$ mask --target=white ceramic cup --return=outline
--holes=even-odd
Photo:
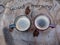
[[[23,16],[19,18],[16,23],[16,28],[20,31],[26,31],[30,26],[30,21],[27,17]]]
[[[48,17],[46,16],[42,16],[44,15],[36,17],[35,22],[36,29],[37,28],[41,30],[44,30],[48,28],[50,24],[50,21]]]

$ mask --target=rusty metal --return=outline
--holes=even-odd
[[[27,6],[25,10],[25,14],[28,15],[30,12],[29,6]]]
[[[39,33],[39,31],[35,30],[33,33],[33,37],[38,37]]]

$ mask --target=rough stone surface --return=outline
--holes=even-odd
[[[0,12],[0,45],[60,45],[60,2],[59,4],[58,0],[57,1],[55,0],[0,0],[0,5],[3,5],[5,7],[1,9]],[[34,21],[34,17],[35,17],[39,14],[43,14],[49,17],[50,17],[52,25],[53,24],[54,24],[55,22],[56,26],[55,28],[50,28],[50,27],[44,31],[39,31],[39,35],[37,37],[33,37],[33,31],[35,30],[35,26],[33,26],[33,24],[31,29],[28,29],[31,31],[23,32],[18,31],[15,29],[14,28],[13,32],[9,32],[9,25],[14,23],[14,21],[16,17],[21,15],[25,15],[25,10],[28,5],[29,7],[31,12],[28,14],[28,17],[31,18],[32,23]]]

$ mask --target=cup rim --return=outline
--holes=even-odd
[[[17,17],[16,17],[14,22],[15,26],[16,24],[19,19],[19,18],[24,17],[28,19],[30,23],[28,29],[24,30],[27,31],[31,26],[31,20],[27,17],[29,16],[21,15]],[[18,31],[22,31],[18,29],[17,28],[17,27],[16,28]]]
[[[49,17],[45,15],[37,15],[34,20],[34,24],[36,28],[40,30],[45,30],[49,28],[49,26],[47,28],[43,29],[41,29],[37,28],[37,26],[35,24],[36,19],[41,16],[43,16],[47,17],[49,21],[49,25],[51,24],[51,21]]]

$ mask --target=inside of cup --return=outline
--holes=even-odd
[[[16,28],[21,31],[23,31],[27,30],[30,26],[30,21],[27,17],[23,16],[19,18],[16,23]]]
[[[35,26],[39,29],[43,30],[48,28],[50,23],[50,21],[48,17],[46,16],[38,16],[35,20]]]

